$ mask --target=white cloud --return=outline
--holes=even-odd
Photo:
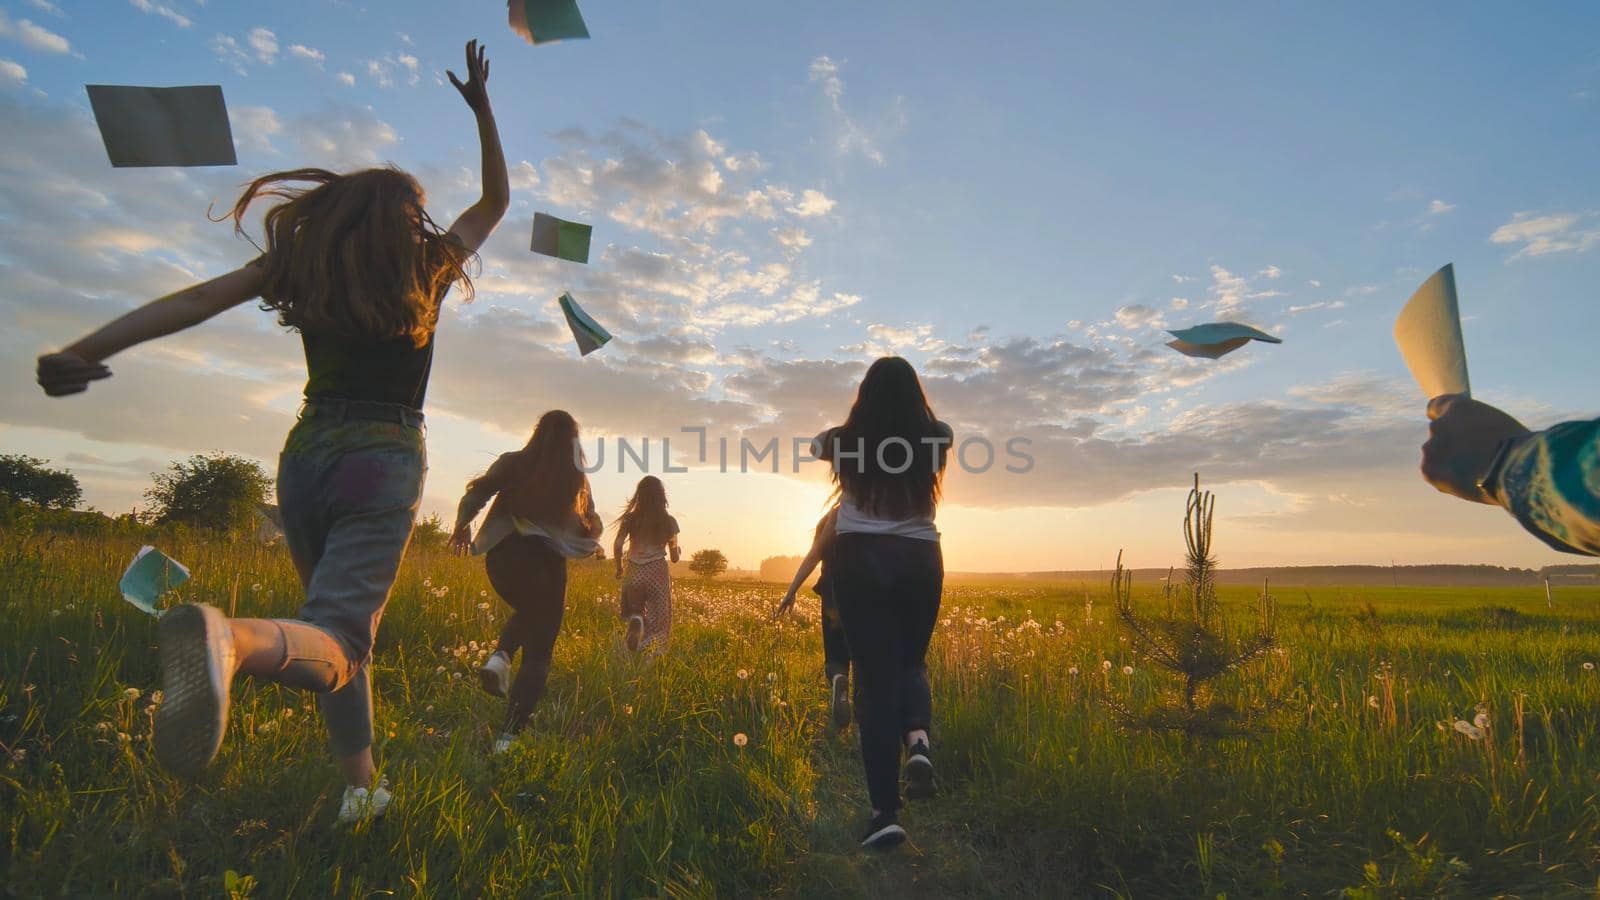
[[[785,249],[796,251],[802,250],[811,245],[814,241],[805,230],[797,226],[770,229],[773,236]]]
[[[292,56],[312,62],[320,67],[326,58],[325,52],[296,42],[288,47],[288,53]]]
[[[1170,302],[1170,307],[1174,310],[1183,310],[1189,308],[1190,302],[1187,298],[1181,297],[1173,297]]]
[[[262,106],[240,106],[230,108],[228,112],[232,131],[235,141],[242,150],[277,156],[279,152],[273,145],[272,138],[282,133],[283,126],[273,108]]]
[[[210,46],[218,60],[229,66],[237,73],[241,75],[248,75],[247,65],[250,57],[233,37],[223,34],[216,34]]]
[[[346,86],[353,87],[356,83],[356,77],[352,73],[346,72],[338,72],[336,78]]]
[[[48,0],[28,0],[29,4],[39,10],[57,17],[64,17],[65,13],[56,5]]]
[[[410,86],[415,86],[420,82],[419,61],[416,56],[408,54],[401,54],[396,57],[396,62],[408,70],[407,83]]]
[[[371,107],[355,107],[343,104],[325,103],[318,111],[293,117],[285,131],[296,143],[299,155],[307,159],[305,164],[340,169],[379,164],[392,146],[399,142],[399,136],[393,127],[379,118]]]
[[[1489,238],[1495,244],[1522,244],[1508,261],[1563,252],[1585,252],[1600,244],[1600,228],[1595,228],[1597,214],[1593,212],[1537,214],[1530,212],[1517,212],[1510,221],[1498,227]]]
[[[1324,301],[1301,305],[1292,305],[1286,308],[1286,312],[1291,315],[1298,315],[1307,312],[1324,309],[1331,310],[1343,309],[1347,305],[1343,300],[1337,301]]]
[[[23,66],[9,59],[0,58],[0,79],[10,84],[24,84],[27,80],[27,71]]]
[[[1282,273],[1282,271],[1278,266],[1270,265],[1256,272],[1258,276],[1262,276],[1268,279],[1278,279]]]
[[[1116,324],[1126,330],[1132,331],[1150,328],[1161,328],[1165,326],[1163,313],[1159,310],[1144,304],[1135,304],[1122,307],[1116,311],[1115,318]]]
[[[1429,203],[1428,212],[1431,215],[1441,215],[1453,211],[1456,207],[1455,205],[1436,198]]]
[[[825,55],[814,58],[809,65],[808,74],[810,82],[819,84],[832,112],[836,131],[835,146],[840,155],[847,156],[858,152],[874,164],[883,165],[886,159],[875,141],[858,122],[843,110],[842,99],[845,84],[840,76],[840,64]]]
[[[71,52],[70,42],[64,37],[38,25],[27,19],[12,22],[4,11],[0,11],[0,36],[8,37],[31,49],[46,53],[66,54]]]
[[[367,75],[379,88],[388,88],[393,86],[393,80],[391,76],[389,66],[384,62],[377,60],[367,60],[366,65]]]
[[[792,206],[788,207],[788,211],[802,218],[807,218],[824,215],[832,210],[836,203],[820,191],[813,189],[804,189],[800,201]]]
[[[247,38],[247,42],[254,51],[258,60],[268,65],[274,64],[279,50],[279,46],[275,33],[268,28],[257,26],[250,31]]]
[[[130,0],[131,6],[147,14],[153,14],[167,19],[181,28],[188,28],[193,24],[190,19],[167,6],[147,0]]]
[[[508,167],[509,184],[514,191],[523,192],[533,191],[540,183],[540,178],[537,168],[527,160],[523,160],[514,165]]]

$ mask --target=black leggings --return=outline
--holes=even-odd
[[[845,533],[838,535],[833,562],[835,592],[854,671],[854,704],[872,808],[888,813],[899,808],[899,761],[905,732],[929,729],[933,712],[924,659],[939,612],[943,577],[942,555],[939,543],[897,536]]]
[[[543,539],[535,536],[513,535],[503,539],[486,556],[486,570],[492,587],[514,611],[503,627],[497,649],[513,659],[520,648],[524,658],[509,691],[505,733],[515,734],[524,727],[534,707],[544,695],[553,651],[563,618],[566,580],[566,560]]]
[[[850,655],[848,643],[838,609],[833,588],[830,584],[821,586],[820,596],[821,602],[821,626],[825,668],[825,675],[830,685],[834,676],[841,674],[848,675],[850,668]]]

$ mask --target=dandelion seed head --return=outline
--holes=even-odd
[[[1134,672],[1134,667],[1130,665],[1125,665],[1122,669],[1122,673],[1126,676],[1131,676]]]
[[[748,739],[746,735],[743,732],[734,734],[732,740],[734,745],[741,748],[747,745]]]
[[[748,679],[749,675],[749,670],[742,668],[737,671],[737,676],[740,680],[744,680]]]

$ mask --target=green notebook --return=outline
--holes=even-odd
[[[560,219],[543,213],[535,213],[531,251],[580,263],[587,263],[592,230],[590,225]]]
[[[582,356],[587,356],[611,340],[612,336],[607,330],[592,319],[578,304],[570,293],[563,293],[558,300]]]
[[[515,32],[535,45],[566,39],[586,39],[591,37],[575,0],[508,0],[508,16],[510,25]]]
[[[162,613],[154,605],[161,595],[189,580],[190,574],[186,567],[165,555],[151,546],[146,545],[139,551],[119,582],[119,588],[125,600],[146,613],[159,617]]]

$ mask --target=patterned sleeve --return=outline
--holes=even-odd
[[[1525,528],[1559,551],[1600,556],[1600,420],[1566,422],[1522,440],[1508,452],[1498,487],[1497,498]]]

